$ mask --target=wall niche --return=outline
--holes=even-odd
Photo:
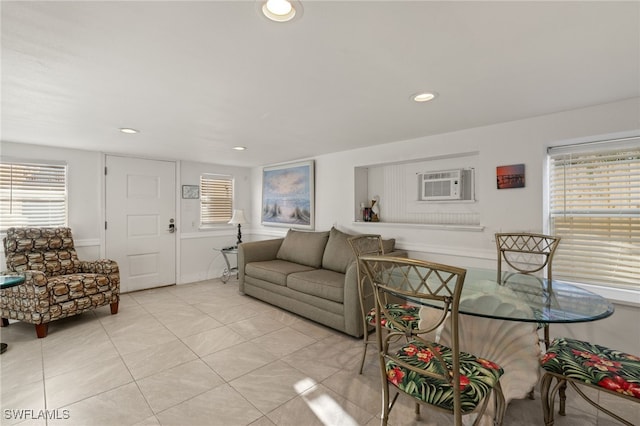
[[[373,199],[377,199],[379,223],[392,224],[409,224],[433,226],[439,228],[453,227],[459,229],[482,230],[478,202],[480,195],[477,190],[476,178],[479,159],[479,152],[469,152],[458,154],[387,163],[358,166],[354,168],[354,223],[367,222],[370,217],[363,214],[363,208],[370,208]],[[431,172],[450,172],[460,171],[460,182],[453,180],[457,175],[448,173],[432,175]]]

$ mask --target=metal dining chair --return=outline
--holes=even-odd
[[[539,280],[541,287],[551,293],[552,273],[552,263],[555,252],[560,241],[560,237],[533,233],[495,233],[498,260],[497,267],[497,282],[502,283],[507,283],[512,275],[529,275]],[[544,329],[544,339],[545,349],[549,347],[550,341],[549,328],[548,324],[543,324],[539,327]],[[503,264],[511,268],[511,271],[503,273]],[[544,283],[542,278],[546,278],[546,287]]]
[[[366,255],[384,255],[384,250],[381,236],[376,234],[365,234],[352,237],[347,240],[354,253],[356,260],[358,288],[362,320],[364,333],[363,336],[363,351],[358,374],[362,374],[364,364],[366,357],[367,349],[369,344],[375,344],[375,334],[371,334],[371,327],[375,327],[375,313],[373,295],[373,288],[369,283],[366,275],[359,260],[360,257]],[[400,303],[394,303],[394,305],[389,307],[389,311],[394,316],[403,318],[417,328],[419,317],[419,308],[407,306]]]
[[[360,256],[360,262],[373,287],[376,316],[376,334],[379,350],[383,405],[382,424],[387,425],[390,412],[400,393],[410,396],[416,403],[416,414],[420,413],[420,404],[426,404],[440,411],[452,413],[455,425],[462,425],[462,415],[477,414],[474,425],[480,422],[490,399],[494,394],[495,412],[495,424],[501,424],[506,408],[499,381],[504,371],[501,367],[493,362],[459,350],[458,309],[466,270],[450,266],[411,259],[383,256]],[[439,321],[429,321],[427,326],[412,327],[391,313],[388,300],[392,297],[399,297],[417,304],[435,305],[442,308]],[[427,337],[446,322],[450,324],[451,336],[449,348],[432,340]],[[398,392],[390,402],[390,386],[395,387]]]

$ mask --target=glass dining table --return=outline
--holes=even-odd
[[[496,270],[472,268],[467,268],[459,309],[459,313],[480,317],[511,321],[549,324],[558,323],[570,323],[594,321],[610,317],[614,312],[614,306],[605,298],[575,285],[557,280],[552,280],[550,287],[546,279],[528,275],[508,273],[503,273],[501,282],[498,282]]]
[[[614,313],[614,307],[606,298],[569,283],[553,280],[550,284],[544,279],[528,275],[503,273],[499,282],[496,270],[467,268],[459,309],[459,338],[461,350],[497,362],[505,371],[501,383],[506,403],[513,399],[525,399],[539,381],[539,359],[542,353],[538,331],[539,324],[572,323],[595,321],[609,317]],[[441,315],[442,306],[423,300],[420,312],[421,324]],[[439,341],[446,346],[450,341],[451,331],[445,326],[438,334]]]

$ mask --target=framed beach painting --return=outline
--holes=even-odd
[[[301,162],[267,167],[263,168],[261,221],[263,225],[305,229],[314,230],[314,160]]]

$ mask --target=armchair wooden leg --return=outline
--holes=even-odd
[[[111,314],[117,314],[118,312],[119,302],[115,302],[110,304]]]
[[[1,319],[1,323],[0,327],[5,327],[9,325],[9,322],[7,318],[3,318]]]
[[[43,338],[47,336],[48,330],[48,323],[44,323],[42,324],[37,324],[35,325],[36,333],[38,338]]]

